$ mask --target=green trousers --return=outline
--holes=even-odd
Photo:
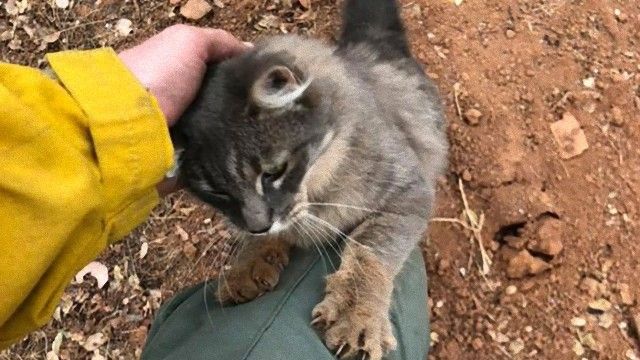
[[[318,334],[310,325],[312,308],[323,299],[324,277],[339,265],[339,259],[334,257],[330,261],[314,252],[305,250],[294,250],[291,256],[291,262],[283,272],[278,285],[274,291],[246,304],[222,307],[214,300],[215,284],[199,285],[175,297],[161,308],[152,327],[142,356],[143,360],[329,360],[336,358],[325,346]],[[426,360],[429,346],[429,333],[427,307],[425,266],[420,252],[416,249],[396,280],[391,315],[395,335],[398,342],[397,349],[387,356],[386,360]]]

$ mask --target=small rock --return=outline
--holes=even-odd
[[[633,293],[632,293],[628,284],[620,284],[619,286],[619,290],[622,304],[630,306],[634,305],[635,301],[635,298]]]
[[[540,259],[532,256],[527,250],[523,250],[510,260],[507,269],[507,275],[509,278],[516,279],[522,278],[528,275],[537,275],[547,270],[551,269],[551,265]]]
[[[564,230],[564,225],[562,221],[555,219],[546,219],[540,226],[537,231],[538,237],[538,242],[532,242],[529,246],[529,250],[551,256],[557,256],[563,249],[562,239]]]
[[[524,249],[528,241],[528,239],[524,237],[514,236],[509,235],[511,236],[505,236],[504,239],[508,246],[512,248],[517,250],[521,250]]]
[[[611,123],[616,126],[623,126],[625,122],[624,114],[623,114],[622,110],[618,107],[613,107],[611,110],[612,119]]]
[[[202,18],[210,12],[214,8],[205,0],[188,0],[180,9],[180,14],[186,18],[194,20],[198,20]]]
[[[510,352],[514,355],[516,355],[523,351],[525,347],[524,341],[521,339],[519,338],[514,341],[510,343],[509,348]]]
[[[482,339],[478,338],[474,338],[471,343],[473,348],[473,349],[477,351],[482,349],[484,346]]]
[[[582,344],[592,350],[598,352],[601,350],[601,344],[597,343],[595,339],[591,333],[589,333],[582,337]]]
[[[516,294],[517,292],[517,287],[513,285],[510,285],[505,289],[505,293],[510,296]]]
[[[582,82],[584,86],[585,87],[589,89],[593,89],[595,88],[596,80],[594,77],[589,77],[584,79],[583,80]]]
[[[601,315],[600,316],[598,325],[603,328],[605,329],[609,329],[613,324],[614,320],[613,316],[609,313],[605,313]]]
[[[597,300],[596,300],[589,303],[588,307],[592,310],[599,312],[606,312],[612,309],[612,304],[607,300],[602,298]]]
[[[525,332],[530,333],[533,331],[533,327],[531,326],[526,326],[525,328]]]
[[[439,342],[439,334],[436,332],[431,332],[430,334],[430,338],[432,343],[435,344]]]
[[[564,114],[563,119],[551,124],[551,130],[560,148],[559,149],[560,155],[562,159],[570,159],[581,154],[589,148],[588,142],[585,134],[577,120],[571,113],[568,112]]]
[[[584,291],[589,295],[592,297],[594,297],[598,296],[602,294],[604,289],[604,285],[599,282],[595,279],[590,277],[586,277],[581,281],[580,285],[580,289]]]
[[[516,32],[514,30],[510,29],[509,28],[506,32],[506,37],[509,39],[511,39],[515,37],[516,36]]]
[[[585,350],[583,346],[580,341],[576,340],[575,340],[573,348],[574,353],[578,356],[580,356],[584,355],[585,351]]]
[[[465,169],[462,174],[462,178],[465,182],[469,182],[473,179],[471,174],[469,170],[467,169]]]
[[[465,118],[469,125],[476,126],[480,123],[480,119],[482,118],[483,114],[477,109],[473,108],[468,110],[465,113]]]
[[[574,317],[571,321],[571,325],[575,327],[582,327],[586,326],[587,322],[584,318],[578,317]]]

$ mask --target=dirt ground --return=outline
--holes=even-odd
[[[640,270],[640,3],[633,0],[457,0],[403,0],[403,10],[415,54],[438,85],[446,107],[452,149],[450,171],[440,182],[439,206],[424,248],[428,274],[433,343],[430,359],[640,359],[640,288],[636,280]],[[233,236],[218,224],[217,215],[182,192],[169,197],[145,225],[98,260],[108,267],[110,280],[101,290],[90,277],[69,287],[52,323],[1,355],[0,359],[133,359],[139,354],[158,304],[185,287],[216,276]],[[210,1],[213,9],[198,21],[186,20],[179,12],[186,0],[119,0],[77,1],[11,0],[0,9],[0,52],[2,60],[42,67],[44,52],[111,45],[120,50],[174,23],[183,22],[225,28],[247,41],[283,31],[305,33],[331,39],[339,27],[337,0],[312,0]]]

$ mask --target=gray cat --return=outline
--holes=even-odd
[[[436,179],[445,170],[448,145],[444,131],[444,119],[436,89],[425,77],[423,71],[411,55],[396,1],[391,0],[347,0],[343,32],[336,47],[312,39],[294,36],[279,36],[264,40],[248,53],[224,62],[209,72],[199,97],[177,129],[186,143],[182,166],[183,178],[192,192],[224,213],[237,230],[248,235],[236,264],[231,268],[217,294],[220,301],[238,303],[249,301],[274,287],[288,259],[290,246],[314,246],[314,239],[330,244],[338,238],[344,240],[340,266],[335,273],[327,277],[325,299],[312,310],[313,324],[322,330],[326,345],[341,357],[362,356],[378,360],[396,345],[388,315],[395,276],[425,233],[435,195]]]

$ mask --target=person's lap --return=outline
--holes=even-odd
[[[323,299],[324,277],[338,265],[339,259],[333,258],[329,261],[310,251],[294,250],[289,266],[282,272],[280,282],[274,291],[246,304],[223,307],[214,301],[215,283],[201,284],[173,298],[159,312],[150,332],[142,358],[146,360],[197,360],[204,359],[244,360],[287,359],[324,360],[334,359],[333,355],[324,345],[319,335],[310,325],[312,308]],[[391,316],[398,345],[397,349],[386,357],[387,360],[417,360],[426,359],[429,345],[429,336],[426,293],[426,277],[424,263],[420,252],[416,249],[396,280]]]

